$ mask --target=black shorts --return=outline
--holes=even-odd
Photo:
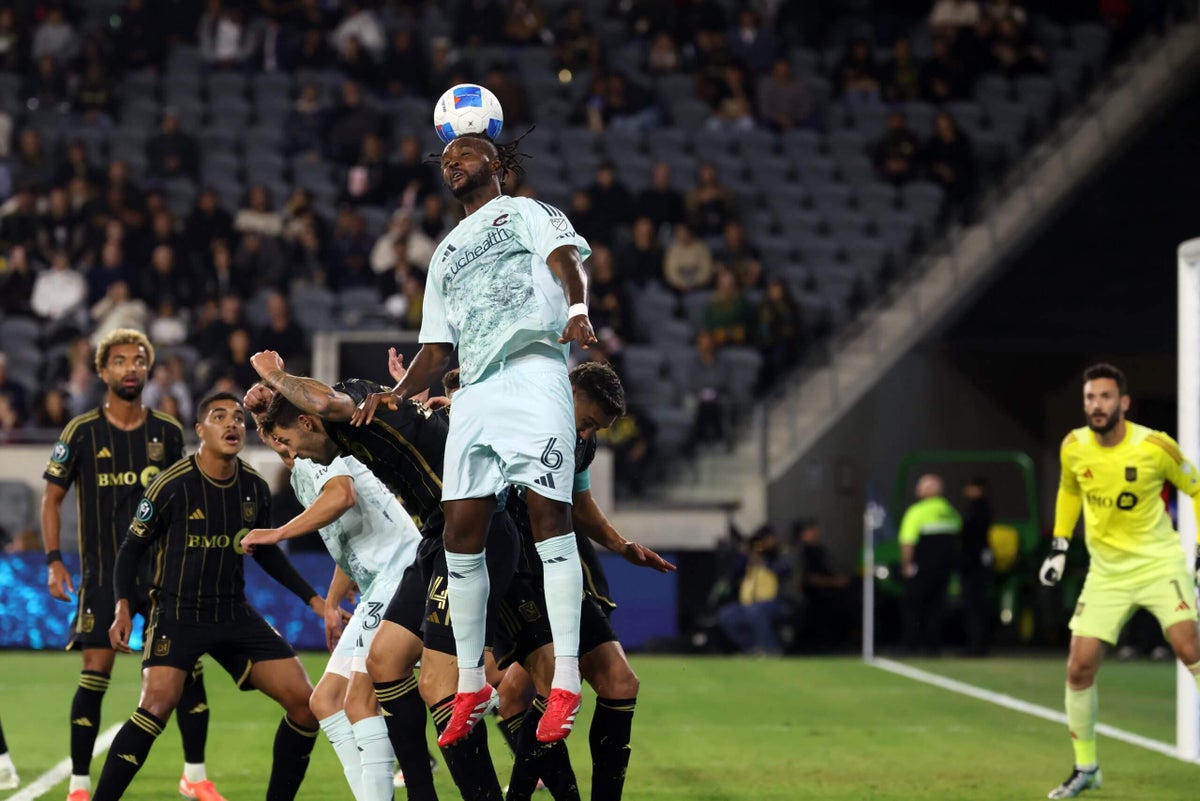
[[[517,570],[519,557],[519,534],[509,515],[501,510],[493,514],[485,544],[486,562],[490,585],[487,616],[488,624],[486,645],[492,644],[499,607]],[[439,537],[437,551],[429,554],[428,574],[429,580],[425,603],[425,613],[423,626],[425,648],[449,654],[457,654],[447,596],[447,570],[444,547]]]
[[[422,638],[422,625],[429,582],[428,573],[442,547],[441,537],[424,537],[419,543],[415,560],[405,571],[385,611],[384,620],[394,623],[410,631],[418,638]]]
[[[543,589],[536,577],[528,573],[519,573],[513,580],[499,610],[499,618],[493,650],[499,668],[503,669],[514,663],[524,663],[529,656],[540,648],[553,643]],[[605,643],[618,641],[605,608],[591,595],[585,592],[581,604],[579,655],[583,656]]]
[[[65,650],[82,649],[112,649],[108,631],[114,620],[114,600],[113,585],[111,581],[99,587],[94,578],[86,577],[81,580],[77,596],[78,600],[76,614],[72,621],[70,637]],[[130,616],[141,614],[146,615],[150,608],[149,587],[139,581],[135,596],[131,601]]]
[[[296,657],[295,652],[282,636],[255,611],[248,607],[241,618],[219,623],[180,622],[163,615],[160,607],[147,627],[142,662],[142,668],[168,666],[191,672],[198,659],[206,653],[213,657],[230,675],[241,690],[254,689],[249,679],[251,669],[255,663]]]

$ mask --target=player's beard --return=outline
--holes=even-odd
[[[139,381],[133,385],[126,385],[122,382],[118,382],[109,386],[110,391],[115,395],[125,401],[133,401],[139,398],[144,390],[145,381]]]
[[[1088,417],[1088,426],[1095,434],[1105,435],[1112,431],[1121,420],[1121,414],[1118,410],[1105,416],[1105,422],[1100,425],[1093,424],[1093,417]]]
[[[486,169],[486,165],[482,164],[473,172],[466,172],[464,181],[457,187],[450,187],[451,192],[456,199],[461,200],[477,190],[481,188],[486,187],[493,178],[493,175]]]

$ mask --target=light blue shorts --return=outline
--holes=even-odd
[[[544,497],[569,504],[572,497],[576,432],[572,392],[565,364],[557,359],[526,355],[489,368],[479,380],[460,389],[454,396],[444,460],[442,501],[496,496],[511,484],[520,485]]]
[[[373,638],[379,627],[387,607],[400,581],[384,580],[380,577],[375,580],[368,594],[362,596],[350,620],[346,624],[324,672],[333,673],[349,679],[352,672],[367,673],[366,660]]]

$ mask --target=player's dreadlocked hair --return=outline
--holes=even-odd
[[[624,390],[621,381],[610,365],[601,362],[587,361],[579,364],[570,371],[569,376],[572,386],[582,390],[599,405],[606,414],[616,417],[623,416],[626,410]]]
[[[520,142],[533,131],[536,126],[532,126],[511,142],[501,144],[481,133],[469,133],[463,134],[456,138],[471,138],[483,140],[493,145],[496,149],[501,167],[499,176],[502,184],[510,176],[519,180],[524,177],[525,172],[523,160],[533,156],[519,151]],[[440,165],[440,154],[431,154],[429,161]]]

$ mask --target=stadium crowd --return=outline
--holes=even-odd
[[[536,0],[474,0],[444,8],[438,3],[213,0],[207,3],[41,1],[0,10],[0,312],[34,322],[4,328],[0,431],[53,427],[96,401],[88,347],[117,326],[144,328],[163,353],[148,392],[150,401],[189,422],[193,398],[212,389],[243,390],[252,379],[247,356],[265,347],[303,368],[314,330],[323,327],[420,327],[425,264],[455,220],[430,157],[430,103],[448,86],[468,79],[485,83],[504,104],[508,136],[521,136],[534,121],[529,179],[507,189],[557,202],[594,246],[591,307],[603,345],[592,358],[610,358],[631,387],[632,422],[628,489],[635,489],[664,407],[683,407],[686,424],[667,439],[692,444],[729,438],[733,411],[870,299],[938,225],[969,212],[981,181],[971,135],[947,110],[973,96],[981,78],[1045,73],[1051,59],[1020,2],[948,0],[878,16],[872,40],[859,36],[862,20],[785,3],[540,3]],[[700,150],[702,137],[741,146],[745,169],[755,168],[754,134],[816,142],[856,121],[859,150],[833,177],[853,185],[853,165],[864,163],[887,216],[901,201],[883,185],[932,184],[937,210],[925,229],[910,220],[847,281],[814,277],[803,242],[771,247],[790,222],[776,217],[766,231],[761,203],[794,173],[745,179],[722,153]],[[700,133],[686,161],[652,149],[647,181],[630,173],[643,164],[575,145],[568,133],[619,138],[649,132],[669,144],[689,126]],[[844,235],[834,213],[821,210],[820,234],[836,261],[853,260],[858,228]],[[833,187],[860,227],[870,191]],[[936,120],[919,133],[905,114],[915,104],[937,104]],[[637,355],[628,345],[651,345],[658,361],[639,371]],[[1101,3],[1113,31],[1129,19]],[[890,236],[884,216],[865,222],[871,232]],[[1096,17],[1085,3],[1065,20]]]

